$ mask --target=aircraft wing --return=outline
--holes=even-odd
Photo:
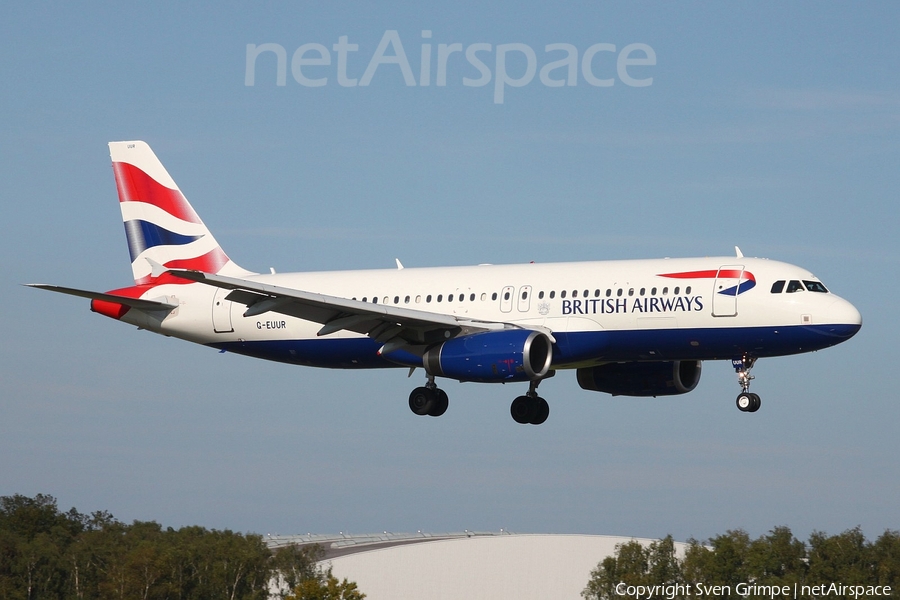
[[[113,294],[96,292],[47,284],[23,284],[26,286],[85,298],[117,303],[141,310],[171,310],[178,307],[175,305],[158,301],[126,297]]]
[[[417,353],[416,346],[423,352],[425,346],[459,336],[485,331],[519,327],[510,324],[461,318],[451,315],[365,302],[277,286],[240,278],[236,278],[189,270],[171,269],[167,272],[177,277],[233,291],[225,299],[246,305],[245,317],[257,316],[269,311],[323,324],[317,335],[322,336],[342,330],[347,330],[366,335],[385,344],[380,352],[385,353],[401,348]]]

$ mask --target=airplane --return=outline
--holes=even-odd
[[[109,146],[135,284],[103,293],[46,284],[26,285],[90,299],[92,311],[143,329],[229,352],[291,364],[340,369],[392,368],[424,369],[426,382],[411,392],[408,406],[417,415],[440,416],[448,409],[448,395],[435,383],[439,377],[463,382],[528,383],[528,391],[514,399],[509,412],[517,423],[538,425],[549,417],[549,403],[537,394],[538,384],[562,370],[575,370],[578,384],[585,390],[625,396],[664,396],[688,393],[698,385],[703,360],[731,360],[741,388],[735,403],[742,412],[757,412],[761,397],[750,392],[751,370],[758,359],[817,351],[848,340],[861,329],[861,315],[851,303],[830,292],[812,272],[775,260],[745,257],[736,246],[735,256],[427,268],[404,268],[398,258],[395,269],[257,274],[240,267],[225,253],[147,143],[140,141],[111,142]]]

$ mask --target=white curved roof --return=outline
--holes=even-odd
[[[531,600],[564,599],[579,600],[593,570],[603,558],[614,554],[616,545],[636,538],[590,535],[511,534],[491,535],[479,534],[420,537],[385,547],[377,543],[372,549],[364,548],[369,542],[363,544],[352,553],[324,560],[325,565],[331,564],[335,577],[355,581],[368,600],[479,600]],[[682,554],[685,545],[678,543],[675,548]],[[652,540],[638,539],[648,545]]]

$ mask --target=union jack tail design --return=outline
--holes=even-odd
[[[249,273],[230,260],[175,183],[147,143],[140,141],[109,142],[110,153],[131,260],[135,285],[139,286],[158,283],[152,274],[151,260],[169,268],[180,268],[240,277]]]

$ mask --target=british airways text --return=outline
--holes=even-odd
[[[625,298],[581,299],[562,300],[562,315],[583,314],[648,313],[701,311],[703,307],[702,296],[680,296],[676,297]]]

